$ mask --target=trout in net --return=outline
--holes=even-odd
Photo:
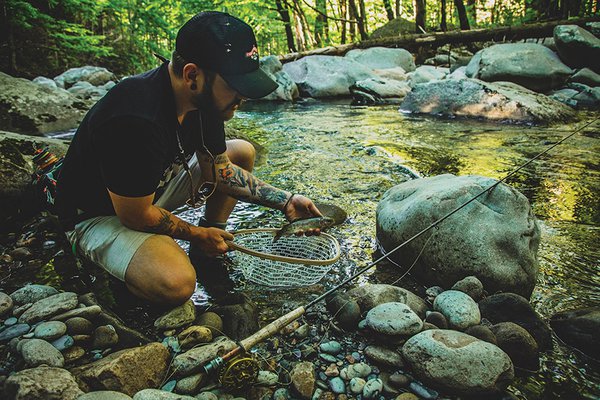
[[[313,217],[315,218],[300,219],[283,226],[275,235],[273,241],[274,243],[278,240],[283,236],[287,236],[303,232],[310,230],[318,229],[323,230],[330,227],[334,225],[335,223],[334,219],[327,217]]]

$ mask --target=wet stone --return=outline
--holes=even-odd
[[[476,302],[466,294],[462,292],[454,290],[448,290],[437,296],[434,302],[434,307],[435,311],[441,312],[447,319],[451,328],[463,331],[471,326],[477,325],[480,323],[481,317],[479,308]]]
[[[211,342],[213,337],[211,330],[205,326],[199,326],[195,325],[189,327],[179,334],[177,338],[178,338],[181,348],[190,348],[198,344]]]
[[[324,374],[328,377],[335,377],[339,376],[339,372],[338,367],[336,364],[331,364],[326,370]]]
[[[325,342],[320,345],[320,350],[325,353],[333,355],[337,355],[338,354],[342,351],[342,347],[340,343],[336,341],[328,341],[330,342]]]
[[[19,321],[25,323],[33,323],[47,319],[52,316],[72,309],[77,306],[77,295],[72,292],[65,292],[50,296],[36,302],[19,317]]]
[[[34,304],[32,303],[27,303],[20,306],[15,306],[13,309],[13,316],[18,318],[27,310]]]
[[[174,388],[175,389],[177,382],[176,380],[171,380],[167,382],[161,387],[161,390],[169,392],[173,392]]]
[[[199,316],[196,320],[196,325],[205,326],[209,328],[214,337],[222,335],[223,327],[223,322],[220,316],[213,312],[205,312]]]
[[[474,276],[469,276],[457,282],[452,286],[451,290],[455,290],[460,291],[470,296],[474,301],[478,301],[482,298],[484,289],[482,283],[479,279]]]
[[[376,364],[397,367],[403,367],[404,365],[403,359],[399,353],[395,351],[384,347],[371,345],[373,346],[368,346],[364,349],[366,356],[373,360]]]
[[[195,320],[195,308],[194,304],[190,299],[182,305],[174,308],[167,313],[156,320],[154,326],[159,330],[174,329],[182,327],[191,323]]]
[[[93,332],[93,325],[88,319],[81,317],[74,317],[66,320],[65,323],[67,327],[67,332],[71,335],[87,335]]]
[[[411,379],[407,376],[403,374],[399,373],[395,373],[391,375],[390,374],[389,381],[390,385],[398,389],[403,389],[408,387],[411,381]]]
[[[202,373],[198,373],[178,380],[176,386],[175,391],[178,393],[190,395],[197,393],[201,386],[204,379],[204,375]]]
[[[38,339],[31,339],[22,345],[21,350],[21,354],[27,365],[31,367],[36,367],[44,364],[53,367],[62,367],[64,364],[64,357],[60,352],[49,343],[44,340]]]
[[[477,338],[481,340],[492,344],[497,345],[496,337],[490,328],[486,326],[482,325],[476,325],[468,328],[465,332],[467,334]]]
[[[428,388],[417,382],[414,381],[409,384],[409,389],[414,393],[420,397],[420,398],[428,400],[434,400],[438,398],[439,394],[435,390]]]
[[[425,293],[428,301],[432,303],[433,303],[436,297],[443,292],[444,292],[444,289],[439,286],[433,286],[429,288],[427,288]]]
[[[274,392],[272,397],[273,399],[274,400],[287,400],[290,398],[289,391],[285,388],[279,388]]]
[[[383,384],[381,379],[372,379],[367,381],[363,389],[363,398],[368,399],[372,399],[377,397],[383,390]]]
[[[29,339],[34,338],[35,334],[34,332],[30,332],[28,333],[23,335],[22,337],[25,339]]]
[[[68,364],[76,361],[83,357],[86,353],[84,349],[78,346],[74,346],[67,349],[62,352],[64,358],[65,364]]]
[[[104,390],[97,391],[86,393],[76,399],[78,400],[130,400],[133,398],[123,393],[114,391]]]
[[[256,383],[258,385],[269,386],[273,386],[277,384],[279,379],[278,375],[276,373],[269,371],[259,371]]]
[[[351,379],[349,383],[349,388],[350,390],[353,394],[357,394],[362,393],[364,387],[366,383],[365,379],[358,377],[356,377]]]
[[[8,313],[13,307],[13,301],[11,297],[7,294],[2,292],[0,292],[0,316],[4,316],[3,315]]]
[[[18,321],[16,317],[10,317],[4,321],[4,325],[7,326],[12,326],[16,324],[17,324]]]
[[[320,353],[322,354],[319,354],[319,357],[325,361],[331,363],[335,363],[337,362],[337,358],[329,354],[324,353]]]
[[[329,382],[329,387],[334,393],[338,394],[345,393],[346,389],[346,387],[345,383],[342,379],[338,377],[333,377]]]
[[[9,255],[15,260],[26,260],[32,257],[33,255],[31,251],[26,247],[18,247],[9,252]]]
[[[51,319],[56,320],[64,321],[72,318],[79,317],[87,319],[92,319],[101,313],[102,311],[101,307],[97,305],[93,305],[91,306],[84,306],[73,309],[55,316]]]
[[[422,327],[422,319],[405,304],[397,302],[379,304],[368,312],[366,318],[366,325],[377,333],[394,336],[401,335],[412,335],[421,331]]]
[[[118,335],[115,329],[112,325],[104,325],[96,328],[94,332],[93,338],[93,342],[92,347],[95,349],[105,349],[118,344]]]
[[[355,364],[350,365],[347,367],[342,369],[340,373],[340,377],[345,380],[350,380],[355,377],[365,378],[371,374],[372,368],[367,364],[362,362]]]
[[[207,391],[201,393],[196,396],[196,399],[201,400],[218,400],[219,398],[218,396],[211,392]]]
[[[434,325],[439,329],[447,329],[448,327],[448,323],[445,316],[441,313],[436,311],[431,311],[433,312],[428,312],[425,320],[426,322]]]
[[[57,350],[62,351],[63,351],[73,346],[75,342],[74,338],[68,335],[64,335],[53,341],[51,343]]]
[[[395,398],[395,400],[419,400],[419,397],[414,394],[410,393],[402,393]]]
[[[34,335],[36,338],[43,339],[48,341],[52,341],[60,337],[65,334],[67,330],[67,326],[63,322],[57,321],[50,321],[39,324],[34,331]]]
[[[23,335],[30,331],[30,324],[17,324],[8,327],[1,332],[0,333],[0,343],[8,341],[12,339]]]

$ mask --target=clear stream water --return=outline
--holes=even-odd
[[[595,118],[598,114],[581,114],[581,122],[548,128],[512,125],[459,119],[444,119],[406,115],[399,112],[397,106],[349,106],[346,101],[322,102],[310,100],[294,104],[248,103],[237,113],[231,125],[239,128],[264,147],[266,154],[255,169],[255,174],[263,180],[296,193],[305,194],[314,200],[335,204],[347,211],[349,217],[346,223],[330,230],[342,244],[343,257],[320,284],[307,289],[270,289],[238,279],[239,290],[246,292],[259,303],[262,318],[267,319],[282,315],[284,306],[305,304],[325,288],[332,287],[360,267],[368,264],[376,247],[375,234],[375,211],[382,194],[393,186],[417,175],[424,177],[447,173],[458,175],[476,174],[499,179],[585,122]],[[600,305],[600,122],[598,121],[522,170],[508,182],[528,198],[540,222],[542,237],[539,253],[540,273],[531,301],[537,312],[546,320],[557,312],[579,307]],[[518,377],[509,390],[520,399],[600,398],[600,365],[560,343],[555,336],[554,350],[543,355],[541,371]],[[239,204],[229,222],[229,229],[264,227],[279,227],[284,221],[279,212],[252,205]],[[385,273],[377,270],[359,279],[363,281],[392,282],[398,276],[388,267]],[[181,208],[178,215],[190,221],[197,220],[196,211]],[[195,300],[202,304],[206,296],[199,290]]]

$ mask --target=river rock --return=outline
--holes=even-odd
[[[28,333],[31,328],[29,324],[16,324],[11,326],[10,326],[0,332],[0,343],[9,341],[12,339]]]
[[[64,364],[64,356],[53,346],[44,340],[38,339],[31,339],[22,345],[21,350],[21,354],[27,365],[31,367],[36,367],[45,364],[54,367],[62,367]]]
[[[51,342],[52,346],[53,346],[60,351],[63,351],[70,348],[74,345],[75,341],[75,338],[68,335],[64,335]]]
[[[287,73],[281,69],[283,66],[276,55],[270,55],[265,57],[260,57],[260,68],[279,85],[278,87],[268,95],[260,99],[263,100],[277,100],[292,101],[299,97],[299,91],[297,86]]]
[[[36,302],[19,317],[19,322],[24,323],[34,323],[43,320],[48,319],[54,315],[75,308],[78,303],[76,294],[72,292],[63,292],[43,299]]]
[[[508,354],[515,366],[529,370],[539,370],[539,353],[538,346],[534,338],[522,327],[512,322],[503,322],[490,327],[496,338],[498,347]]]
[[[598,345],[600,342],[600,307],[590,307],[579,309],[566,311],[555,314],[550,320],[550,324],[560,339],[566,343],[580,350],[585,354],[594,358],[600,361],[600,349]]]
[[[391,256],[401,264],[418,259],[412,271],[425,285],[447,285],[466,276],[477,276],[489,291],[514,291],[529,297],[535,284],[538,270],[537,250],[540,237],[540,230],[526,197],[506,184],[499,184],[491,193],[471,203],[433,232],[433,239],[427,243],[429,235],[414,240]],[[377,236],[385,249],[392,249],[483,190],[494,184],[496,180],[479,176],[457,176],[446,174],[428,178],[412,180],[393,187],[384,194],[377,208]]]
[[[351,50],[345,54],[345,58],[355,61],[371,69],[387,69],[401,67],[404,71],[409,72],[413,71],[416,69],[414,59],[410,52],[404,49],[398,48],[375,47],[371,47],[366,49],[355,49]]]
[[[304,57],[299,60],[287,63],[283,65],[283,71],[287,73],[299,88],[301,94],[316,98],[342,96],[350,96],[349,88],[358,81],[376,77],[371,69],[358,62],[346,57],[313,55]],[[327,76],[327,80],[322,78]]]
[[[477,304],[473,299],[463,292],[454,290],[447,290],[437,296],[434,302],[434,309],[444,315],[448,321],[451,328],[462,331],[471,326],[478,325],[481,320],[480,312]]]
[[[343,380],[339,377],[335,377],[329,380],[329,387],[333,393],[340,394],[345,393],[346,391],[346,386],[344,380]]]
[[[402,349],[402,353],[406,362],[411,366],[416,377],[424,382],[460,395],[474,395],[488,393],[504,389],[514,379],[514,370],[510,357],[498,347],[460,332],[447,330],[428,330],[415,335],[406,342]]]
[[[378,365],[382,365],[396,367],[403,367],[404,363],[400,354],[393,350],[380,346],[372,345],[368,345],[364,350],[365,355]]]
[[[468,78],[466,74],[466,66],[461,66],[453,71],[447,75],[446,75],[445,79],[453,79],[458,80]]]
[[[498,345],[495,335],[489,327],[482,325],[476,325],[470,327],[465,330],[465,333],[486,342],[496,345]]]
[[[194,325],[187,328],[183,331],[177,336],[180,344],[181,348],[185,349],[190,348],[198,344],[203,343],[207,343],[212,341],[212,335],[211,331],[208,327],[202,326],[198,326]]]
[[[132,396],[142,389],[150,387],[158,387],[167,372],[170,357],[167,349],[159,343],[151,343],[145,346],[118,351],[90,364],[75,368],[72,372],[81,384],[90,388],[106,390],[113,390],[125,393]]]
[[[65,334],[67,330],[67,326],[63,322],[57,321],[50,321],[39,324],[34,331],[35,338],[42,339],[49,341],[51,341],[60,337]]]
[[[93,339],[92,348],[97,349],[104,349],[109,348],[114,346],[118,343],[119,339],[118,335],[115,329],[112,325],[104,325],[96,328],[94,332]]]
[[[213,342],[199,347],[193,348],[184,353],[178,355],[174,358],[172,368],[181,376],[188,376],[194,373],[199,372],[204,365],[216,357],[224,354],[238,346],[235,342],[225,337],[221,336],[216,338]]]
[[[600,86],[600,74],[597,73],[588,68],[582,68],[570,77],[569,82],[574,82],[583,84],[592,87],[596,87]]]
[[[313,393],[315,389],[316,377],[313,363],[305,361],[299,363],[294,366],[290,374],[291,384],[294,391],[302,399],[306,400],[311,399]]]
[[[198,373],[178,380],[175,388],[175,392],[188,395],[192,395],[198,393],[206,377],[206,375],[202,373]]]
[[[162,390],[156,389],[143,389],[138,392],[133,396],[133,400],[194,400],[197,398],[190,396],[177,394]]]
[[[372,380],[367,381],[364,387],[362,392],[363,398],[368,399],[372,399],[379,395],[383,390],[383,383],[381,379],[370,379]]]
[[[414,394],[410,393],[402,393],[395,398],[395,400],[419,400],[419,397]]]
[[[154,324],[155,328],[159,330],[177,329],[189,324],[195,320],[195,308],[194,304],[190,299],[180,306],[174,308],[167,313],[156,320]]]
[[[13,301],[11,297],[7,294],[2,292],[0,292],[0,317],[12,310],[13,305]]]
[[[81,317],[74,317],[66,320],[65,324],[67,328],[67,332],[71,335],[87,335],[92,333],[94,327],[92,323],[88,319]]]
[[[376,332],[387,335],[394,336],[400,335],[405,336],[410,336],[421,331],[423,324],[421,318],[409,308],[406,304],[397,302],[391,302],[382,304],[375,307],[368,312],[366,318],[366,322],[367,326]]]
[[[43,87],[45,87],[52,90],[58,88],[55,81],[52,79],[42,76],[38,76],[31,81]]]
[[[380,78],[388,79],[398,81],[408,81],[408,76],[405,70],[401,67],[393,67],[395,68],[373,69],[373,72]],[[320,206],[318,206],[319,210],[323,213],[323,211]]]
[[[215,394],[211,392],[207,391],[201,393],[196,396],[196,399],[201,400],[219,400],[219,397]],[[228,400],[230,400],[230,398],[223,396],[221,397]]]
[[[38,135],[49,132],[66,130],[77,127],[88,109],[88,104],[65,90],[58,88],[51,88],[38,85],[26,79],[16,78],[0,72],[0,101],[3,105],[0,111],[0,127],[15,132]]]
[[[552,348],[551,332],[548,326],[537,314],[526,298],[513,293],[498,293],[484,299],[479,302],[479,307],[482,317],[494,324],[502,322],[513,322],[521,326],[533,336],[537,343],[541,352]]]
[[[358,303],[362,312],[365,313],[378,305],[386,303],[395,302],[404,303],[421,318],[424,318],[428,307],[427,303],[418,296],[406,289],[391,285],[383,284],[365,284],[346,292],[349,297],[355,299]]]
[[[6,400],[19,400],[23,399],[38,400],[75,400],[85,393],[78,386],[74,378],[69,371],[59,368],[45,366],[41,366],[36,368],[22,370],[8,377],[4,385],[4,395]]]
[[[213,337],[219,336],[223,334],[223,322],[220,316],[213,312],[206,312],[197,317],[196,321],[196,325],[205,326],[211,330]]]
[[[366,378],[371,374],[372,370],[370,366],[363,362],[359,362],[361,363],[351,364],[344,368],[340,372],[340,377],[345,380],[350,380],[355,377]]]
[[[489,120],[522,123],[547,123],[566,122],[576,118],[575,112],[569,107],[545,95],[534,92],[516,84],[508,82],[486,82],[476,79],[444,79],[416,85],[406,97],[400,107],[402,112],[431,114],[452,117],[466,117],[481,118]]]
[[[335,355],[339,354],[342,350],[342,347],[340,343],[336,341],[327,341],[329,342],[325,342],[321,343],[319,347],[322,352],[329,354]]]
[[[213,311],[219,315],[223,322],[223,332],[229,337],[235,340],[240,340],[250,336],[259,329],[258,322],[258,310],[256,304],[245,294],[241,294],[239,303],[214,307]]]
[[[67,365],[76,361],[82,358],[86,353],[85,349],[79,346],[72,346],[62,352],[65,361],[65,365]]]
[[[349,88],[354,100],[352,104],[376,104],[386,102],[398,102],[406,96],[411,90],[411,88],[407,82],[388,79],[377,77],[358,81]]]
[[[262,370],[263,371],[259,371],[256,382],[257,385],[268,386],[273,386],[277,384],[279,379],[278,375],[275,373],[270,371]]]
[[[357,325],[361,318],[361,311],[357,302],[354,298],[350,298],[346,293],[341,293],[336,295],[327,301],[327,309],[335,320],[339,323],[339,325],[346,329],[356,329]]]
[[[595,36],[585,29],[576,25],[559,25],[554,28],[553,35],[558,53],[563,61],[568,65],[575,68],[587,67],[595,71],[600,73],[600,39]]]
[[[408,376],[398,372],[394,373],[389,376],[389,382],[391,386],[397,389],[403,389],[409,386],[410,382],[411,382],[411,378]]]
[[[102,310],[100,306],[94,305],[93,306],[79,307],[61,314],[54,316],[53,320],[65,321],[65,320],[76,317],[85,318],[89,320],[91,319],[95,319],[96,316],[100,314]]]
[[[509,43],[493,45],[477,52],[467,66],[466,76],[489,82],[502,81],[512,82],[534,91],[543,92],[562,86],[573,72],[553,51],[542,45],[533,43]]]
[[[600,109],[600,87],[593,87],[593,88],[583,84],[572,82],[574,83],[569,83],[567,87],[556,92],[552,92],[551,97],[555,98],[559,101],[564,102],[568,105],[577,109],[583,109],[596,110]],[[566,99],[559,97],[566,93],[563,92],[567,92],[567,97]]]
[[[411,88],[414,88],[414,86],[421,83],[425,83],[430,81],[443,79],[449,72],[448,68],[429,66],[430,65],[425,65],[419,67],[413,72],[409,74],[409,83]]]
[[[81,396],[76,400],[131,400],[132,398],[126,394],[114,391],[93,391],[95,392],[90,392]]]
[[[15,291],[10,295],[15,305],[23,305],[29,303],[34,303],[40,300],[51,296],[59,293],[55,288],[47,285],[29,284]],[[24,146],[35,146],[35,143],[31,143],[29,144],[24,144]],[[62,149],[66,152],[67,146]],[[61,156],[65,154],[64,152]]]
[[[116,78],[114,74],[105,68],[93,66],[84,66],[82,67],[72,68],[55,77],[54,80],[58,86],[64,89],[68,89],[69,88],[78,82],[88,82],[94,86],[101,86]]]
[[[453,290],[460,291],[466,294],[470,297],[475,301],[479,301],[483,295],[483,285],[477,277],[473,276],[469,276],[455,283],[451,288]]]
[[[429,323],[435,326],[439,329],[444,329],[448,328],[448,322],[446,318],[442,313],[435,311],[431,312],[428,312],[425,321],[427,323]]]
[[[349,388],[350,390],[353,394],[357,394],[362,393],[364,387],[366,383],[366,382],[363,378],[357,377],[355,377],[350,380],[349,384]]]
[[[76,83],[67,90],[70,93],[82,99],[88,99],[95,102],[104,96],[108,92],[102,87],[97,87],[88,82],[84,81],[81,81]]]

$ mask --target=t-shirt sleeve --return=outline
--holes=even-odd
[[[137,117],[121,117],[109,121],[96,129],[94,133],[93,145],[99,160],[102,177],[107,188],[113,193],[127,197],[141,197],[154,193],[162,176],[166,154],[165,147],[157,127],[149,122]]]

